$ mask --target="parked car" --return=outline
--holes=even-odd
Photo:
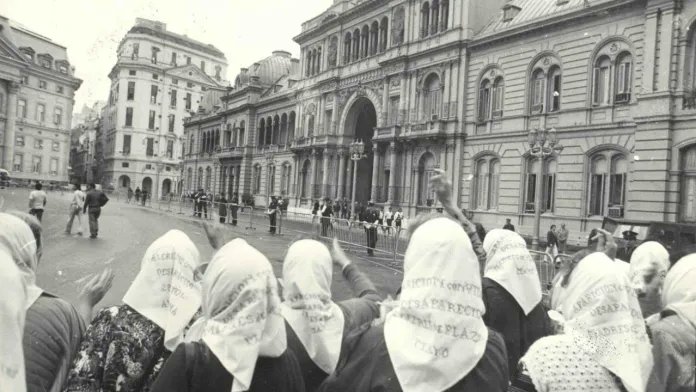
[[[605,218],[603,222],[602,228],[612,233],[618,245],[617,257],[628,262],[634,249],[642,243],[648,241],[656,241],[662,244],[668,251],[672,255],[682,254],[685,249],[696,247],[696,225],[676,223],[648,221],[641,221],[621,220],[609,218]]]
[[[9,175],[9,171],[8,171],[4,169],[0,169],[0,188],[2,188],[9,187],[11,179]]]

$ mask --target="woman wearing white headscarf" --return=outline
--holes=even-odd
[[[483,288],[483,296],[486,312],[483,318],[485,324],[503,335],[507,350],[510,379],[515,379],[517,364],[521,357],[534,342],[550,333],[550,325],[546,310],[541,303],[542,299],[541,284],[535,263],[530,254],[523,238],[513,231],[502,229],[493,229],[486,235],[483,246],[487,256],[482,282]]]
[[[661,310],[660,301],[662,285],[665,277],[670,267],[669,254],[662,244],[654,241],[649,241],[643,243],[634,250],[631,256],[630,265],[627,265],[629,277],[638,297],[644,317],[645,318],[657,313]]]
[[[141,263],[141,269],[123,298],[123,305],[102,309],[89,326],[66,384],[65,391],[147,391],[156,377],[163,362],[183,339],[183,332],[200,306],[201,300],[200,285],[193,276],[200,265],[199,251],[187,235],[177,230],[171,230],[153,242],[146,251]]]
[[[481,297],[481,282],[478,259],[463,228],[456,222],[447,218],[438,217],[424,223],[413,232],[405,256],[402,290],[398,305],[388,313],[384,323],[371,326],[358,338],[350,352],[343,356],[336,370],[320,387],[320,391],[333,392],[395,392],[399,391],[420,392],[506,391],[508,386],[507,356],[502,336],[485,326],[482,317],[485,311]]]
[[[38,244],[41,238],[41,225],[35,217],[21,212],[12,212],[8,214],[0,212],[0,248],[12,258],[19,270],[26,288],[27,294],[22,305],[26,312],[26,320],[22,339],[27,380],[27,392],[60,391],[66,378],[72,362],[78,350],[85,328],[85,316],[91,313],[92,308],[103,296],[110,286],[110,282],[106,281],[99,285],[103,291],[98,292],[86,290],[81,294],[79,307],[84,315],[69,303],[62,299],[43,291],[36,283],[36,271],[40,261],[41,248]],[[110,276],[110,270],[105,276]]]
[[[4,248],[0,247],[0,370],[0,391],[27,392],[25,369],[25,362],[23,352],[22,342],[25,320],[25,306],[27,294],[27,287],[19,270],[16,266],[11,255]]]
[[[307,391],[315,391],[326,377],[334,371],[340,356],[345,336],[364,324],[379,316],[379,307],[377,303],[381,299],[372,282],[351,263],[341,250],[336,240],[334,240],[334,256],[336,263],[342,267],[342,272],[357,297],[336,303],[331,300],[332,264],[332,255],[324,244],[314,240],[301,240],[292,244],[286,254],[283,265],[284,301],[281,305],[281,312],[287,324],[288,347],[294,352],[298,359]]]
[[[563,334],[542,338],[532,345],[520,362],[538,392],[571,391],[615,391],[644,392],[653,363],[651,348],[636,296],[626,275],[619,270],[604,253],[594,252],[579,262],[563,285],[555,288],[552,297],[552,308],[563,316]]]
[[[659,314],[659,318],[649,325],[652,337],[654,359],[655,363],[648,387],[648,391],[655,392],[691,392],[696,390],[696,253],[683,258],[674,265],[665,278],[662,293],[662,303],[664,310]]]
[[[304,385],[296,358],[287,348],[285,325],[279,309],[280,302],[277,283],[270,264],[264,255],[240,238],[228,243],[217,252],[208,266],[202,280],[203,301],[202,315],[194,324],[186,335],[187,343],[180,345],[165,364],[158,378],[152,386],[152,392],[237,392],[241,391],[266,392],[304,392]]]

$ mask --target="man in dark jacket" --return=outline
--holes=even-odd
[[[223,191],[217,201],[219,206],[219,212],[218,210],[219,218],[219,222],[224,224],[226,220],[228,208],[227,207],[227,199],[225,198],[225,194]]]
[[[377,228],[379,217],[379,211],[375,208],[374,203],[370,201],[367,208],[363,210],[362,214],[359,215],[361,220],[364,225],[366,234],[367,250],[368,255],[373,256],[377,240]]]
[[[507,218],[506,220],[506,224],[504,225],[503,229],[515,232],[515,228],[513,224],[512,226],[511,219]],[[483,240],[482,238],[481,240]]]
[[[276,233],[276,215],[279,207],[278,204],[277,198],[274,196],[272,196],[269,204],[267,213],[269,216],[270,225],[269,229],[269,233],[274,234]]]
[[[235,192],[232,197],[230,201],[230,210],[232,222],[231,222],[233,226],[237,226],[237,214],[239,206],[239,200],[238,193]]]
[[[98,220],[101,213],[101,209],[109,200],[107,196],[101,191],[96,189],[95,184],[89,184],[89,188],[83,208],[83,213],[86,213],[89,208],[89,216],[90,239],[96,239],[98,234]]]
[[[328,233],[329,229],[331,225],[331,219],[333,215],[333,209],[331,201],[329,198],[325,198],[324,203],[320,209],[321,221],[321,236],[326,237]]]

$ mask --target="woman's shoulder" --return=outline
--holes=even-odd
[[[68,302],[58,297],[48,294],[44,294],[39,297],[30,307],[27,312],[26,319],[26,323],[29,328],[44,325],[47,323],[55,324],[57,323],[66,325],[83,327],[84,323],[74,306]]]
[[[658,339],[672,342],[673,344],[694,347],[694,343],[696,340],[696,336],[693,332],[693,327],[687,324],[682,318],[675,314],[671,314],[660,318],[657,322],[651,323],[649,327],[653,340]]]

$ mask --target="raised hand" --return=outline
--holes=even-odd
[[[203,225],[206,235],[210,244],[213,249],[218,250],[228,242],[228,235],[226,231],[222,225],[216,224],[212,224],[206,221]]]
[[[430,180],[430,184],[432,188],[435,192],[440,203],[444,206],[448,206],[452,203],[453,197],[453,186],[451,181],[447,177],[447,173],[440,169],[434,169],[435,174]]]
[[[341,247],[337,239],[334,237],[332,246],[331,253],[333,261],[343,269],[352,262],[350,260],[347,256]]]
[[[597,241],[597,246],[596,251],[605,253],[609,257],[613,260],[615,259],[618,247],[612,233],[602,229],[597,229],[597,234],[590,240]]]
[[[91,322],[93,308],[98,302],[102,300],[105,295],[110,289],[112,285],[114,274],[112,270],[107,268],[100,274],[95,275],[86,283],[81,288],[78,300],[77,307],[78,311],[87,325]]]

